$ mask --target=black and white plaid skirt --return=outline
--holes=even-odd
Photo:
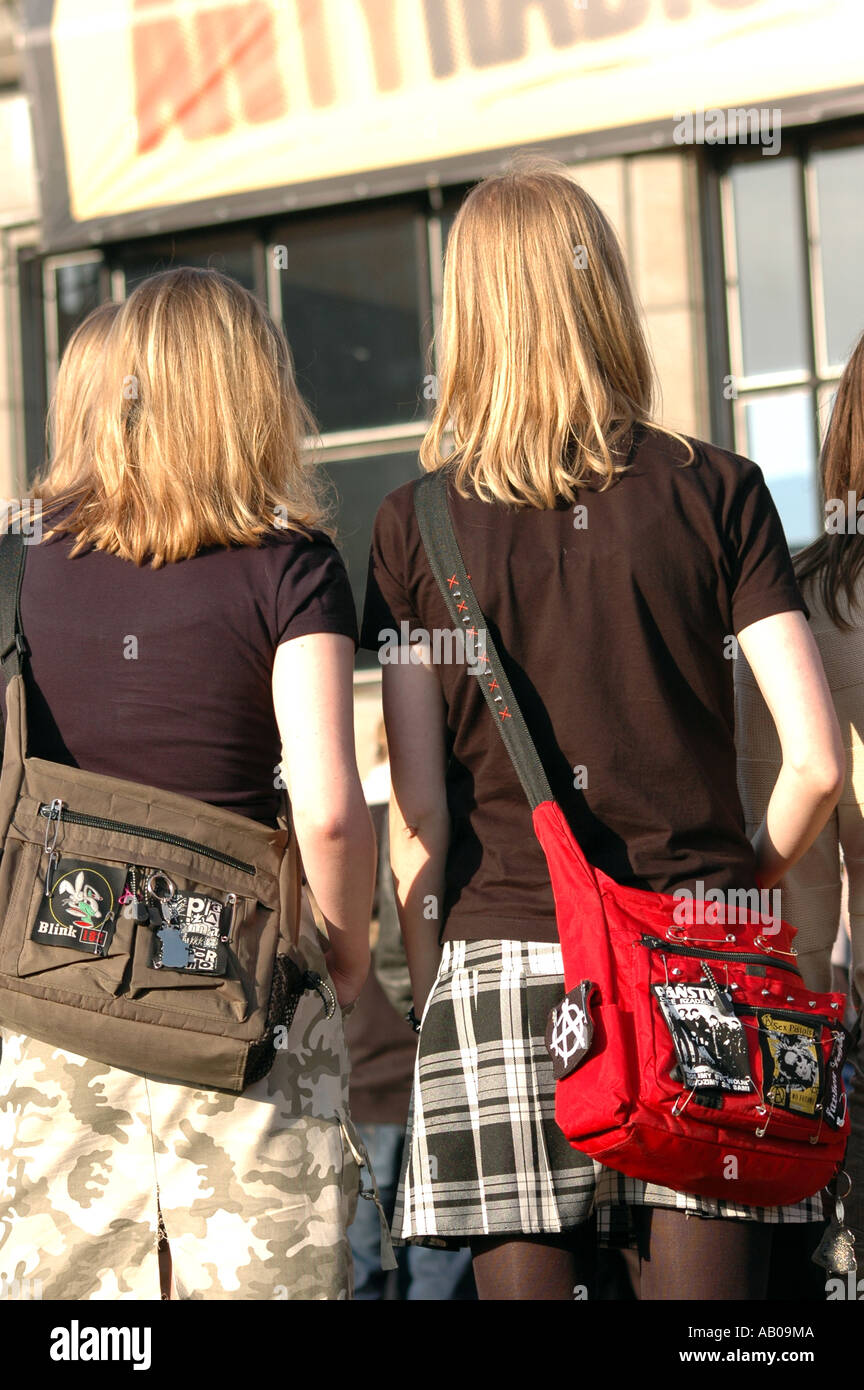
[[[598,1237],[606,1245],[635,1243],[634,1208],[645,1205],[679,1209],[693,1216],[783,1223],[821,1220],[819,1197],[786,1207],[756,1208],[674,1191],[624,1176],[573,1150],[554,1121],[555,1079],[544,1041],[547,1015],[563,996],[563,965],[559,944],[487,940],[445,942],[440,968],[423,1015],[403,1163],[392,1226],[394,1242],[456,1247],[476,1235],[561,1233],[584,1222],[596,1206]]]
[[[459,1245],[472,1235],[561,1232],[578,1225],[591,1214],[598,1165],[572,1148],[556,1125],[554,1115],[555,1080],[544,1040],[547,1014],[562,998],[562,964],[559,944],[485,940],[445,942],[438,977],[424,1009],[401,1177],[392,1226],[395,1241],[437,1245]]]

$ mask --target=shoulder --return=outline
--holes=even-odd
[[[385,496],[378,508],[373,525],[371,543],[371,560],[374,568],[387,570],[395,574],[412,568],[414,555],[421,549],[420,534],[415,512],[414,492],[417,479],[413,479],[397,488]]]
[[[335,540],[326,532],[317,528],[303,527],[292,528],[278,527],[269,530],[262,535],[260,550],[274,552],[282,556],[293,554],[300,554],[318,550],[322,553],[333,552],[339,553]]]
[[[761,478],[761,470],[753,460],[705,440],[683,434],[677,438],[656,429],[647,429],[641,435],[631,461],[674,476],[697,478],[701,480],[713,478],[735,485],[748,478]],[[688,457],[688,446],[693,455]]]
[[[337,543],[330,535],[319,529],[305,527],[301,529],[278,528],[268,531],[262,537],[260,547],[243,547],[247,565],[254,569],[259,567],[278,580],[294,571],[305,574],[320,569],[336,572],[344,570],[344,562]]]
[[[631,458],[630,470],[642,475],[659,494],[678,502],[694,517],[707,511],[712,515],[714,525],[723,535],[737,532],[743,513],[770,513],[774,505],[761,469],[752,459],[700,438],[682,435],[679,439],[653,429],[645,431]]]
[[[395,527],[401,531],[409,523],[414,515],[414,492],[417,479],[412,479],[387,494],[379,505],[375,521],[376,530],[380,531]]]

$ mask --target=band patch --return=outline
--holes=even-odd
[[[766,1012],[758,1014],[759,1037],[763,1063],[763,1092],[767,1101],[777,1107],[797,1114],[816,1115],[822,1089],[821,1024],[814,1026]]]
[[[125,870],[104,865],[96,867],[76,859],[61,858],[54,871],[51,890],[43,895],[29,939],[40,943],[74,950],[94,956],[104,956],[110,947],[115,928],[117,901],[125,880]]]
[[[169,900],[158,903],[164,923],[155,931],[151,967],[215,976],[226,975],[228,962],[227,941],[227,906],[220,901],[204,895],[177,892]]]
[[[842,1075],[849,1038],[844,1029],[838,1027],[833,1034],[833,1046],[825,1071],[825,1091],[823,1109],[824,1120],[834,1128],[842,1128],[846,1115],[846,1096]]]
[[[709,1089],[742,1094],[754,1091],[755,1086],[750,1074],[746,1037],[742,1023],[721,991],[712,984],[656,984],[652,986],[673,1041],[679,1065],[680,1079],[689,1090]]]

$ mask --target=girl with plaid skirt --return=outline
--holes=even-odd
[[[658,892],[769,888],[810,845],[836,803],[843,767],[837,726],[775,506],[756,464],[660,426],[653,417],[653,370],[620,248],[605,215],[559,164],[529,155],[473,188],[455,220],[447,249],[436,412],[420,451],[424,470],[445,469],[452,522],[474,589],[553,791],[589,861],[622,883]],[[362,641],[380,654],[393,788],[390,817],[391,861],[421,1030],[409,1133],[394,1226],[397,1240],[471,1245],[480,1298],[557,1299],[590,1296],[596,1212],[604,1239],[639,1242],[643,1298],[764,1298],[772,1231],[779,1222],[819,1220],[818,1204],[756,1210],[730,1199],[721,1203],[628,1180],[573,1150],[555,1124],[553,1070],[544,1042],[547,1014],[563,995],[562,963],[548,872],[528,805],[476,679],[483,634],[455,633],[423,549],[409,484],[387,496],[375,521]],[[772,713],[785,756],[764,820],[750,842],[738,797],[733,727],[734,643],[744,651]]]

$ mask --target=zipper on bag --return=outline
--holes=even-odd
[[[677,954],[700,960],[708,958],[723,961],[731,961],[744,964],[749,963],[772,967],[788,971],[800,977],[797,967],[789,963],[778,960],[773,955],[738,951],[713,951],[700,948],[696,949],[665,941],[649,935],[643,935],[638,943],[652,950],[661,950],[665,953]]]
[[[138,825],[69,810],[63,801],[56,798],[49,803],[40,803],[37,814],[55,826],[54,844],[61,820],[72,824],[121,833],[172,845],[205,857],[252,876],[256,874],[255,866],[185,837]],[[46,826],[46,840],[49,831]]]

